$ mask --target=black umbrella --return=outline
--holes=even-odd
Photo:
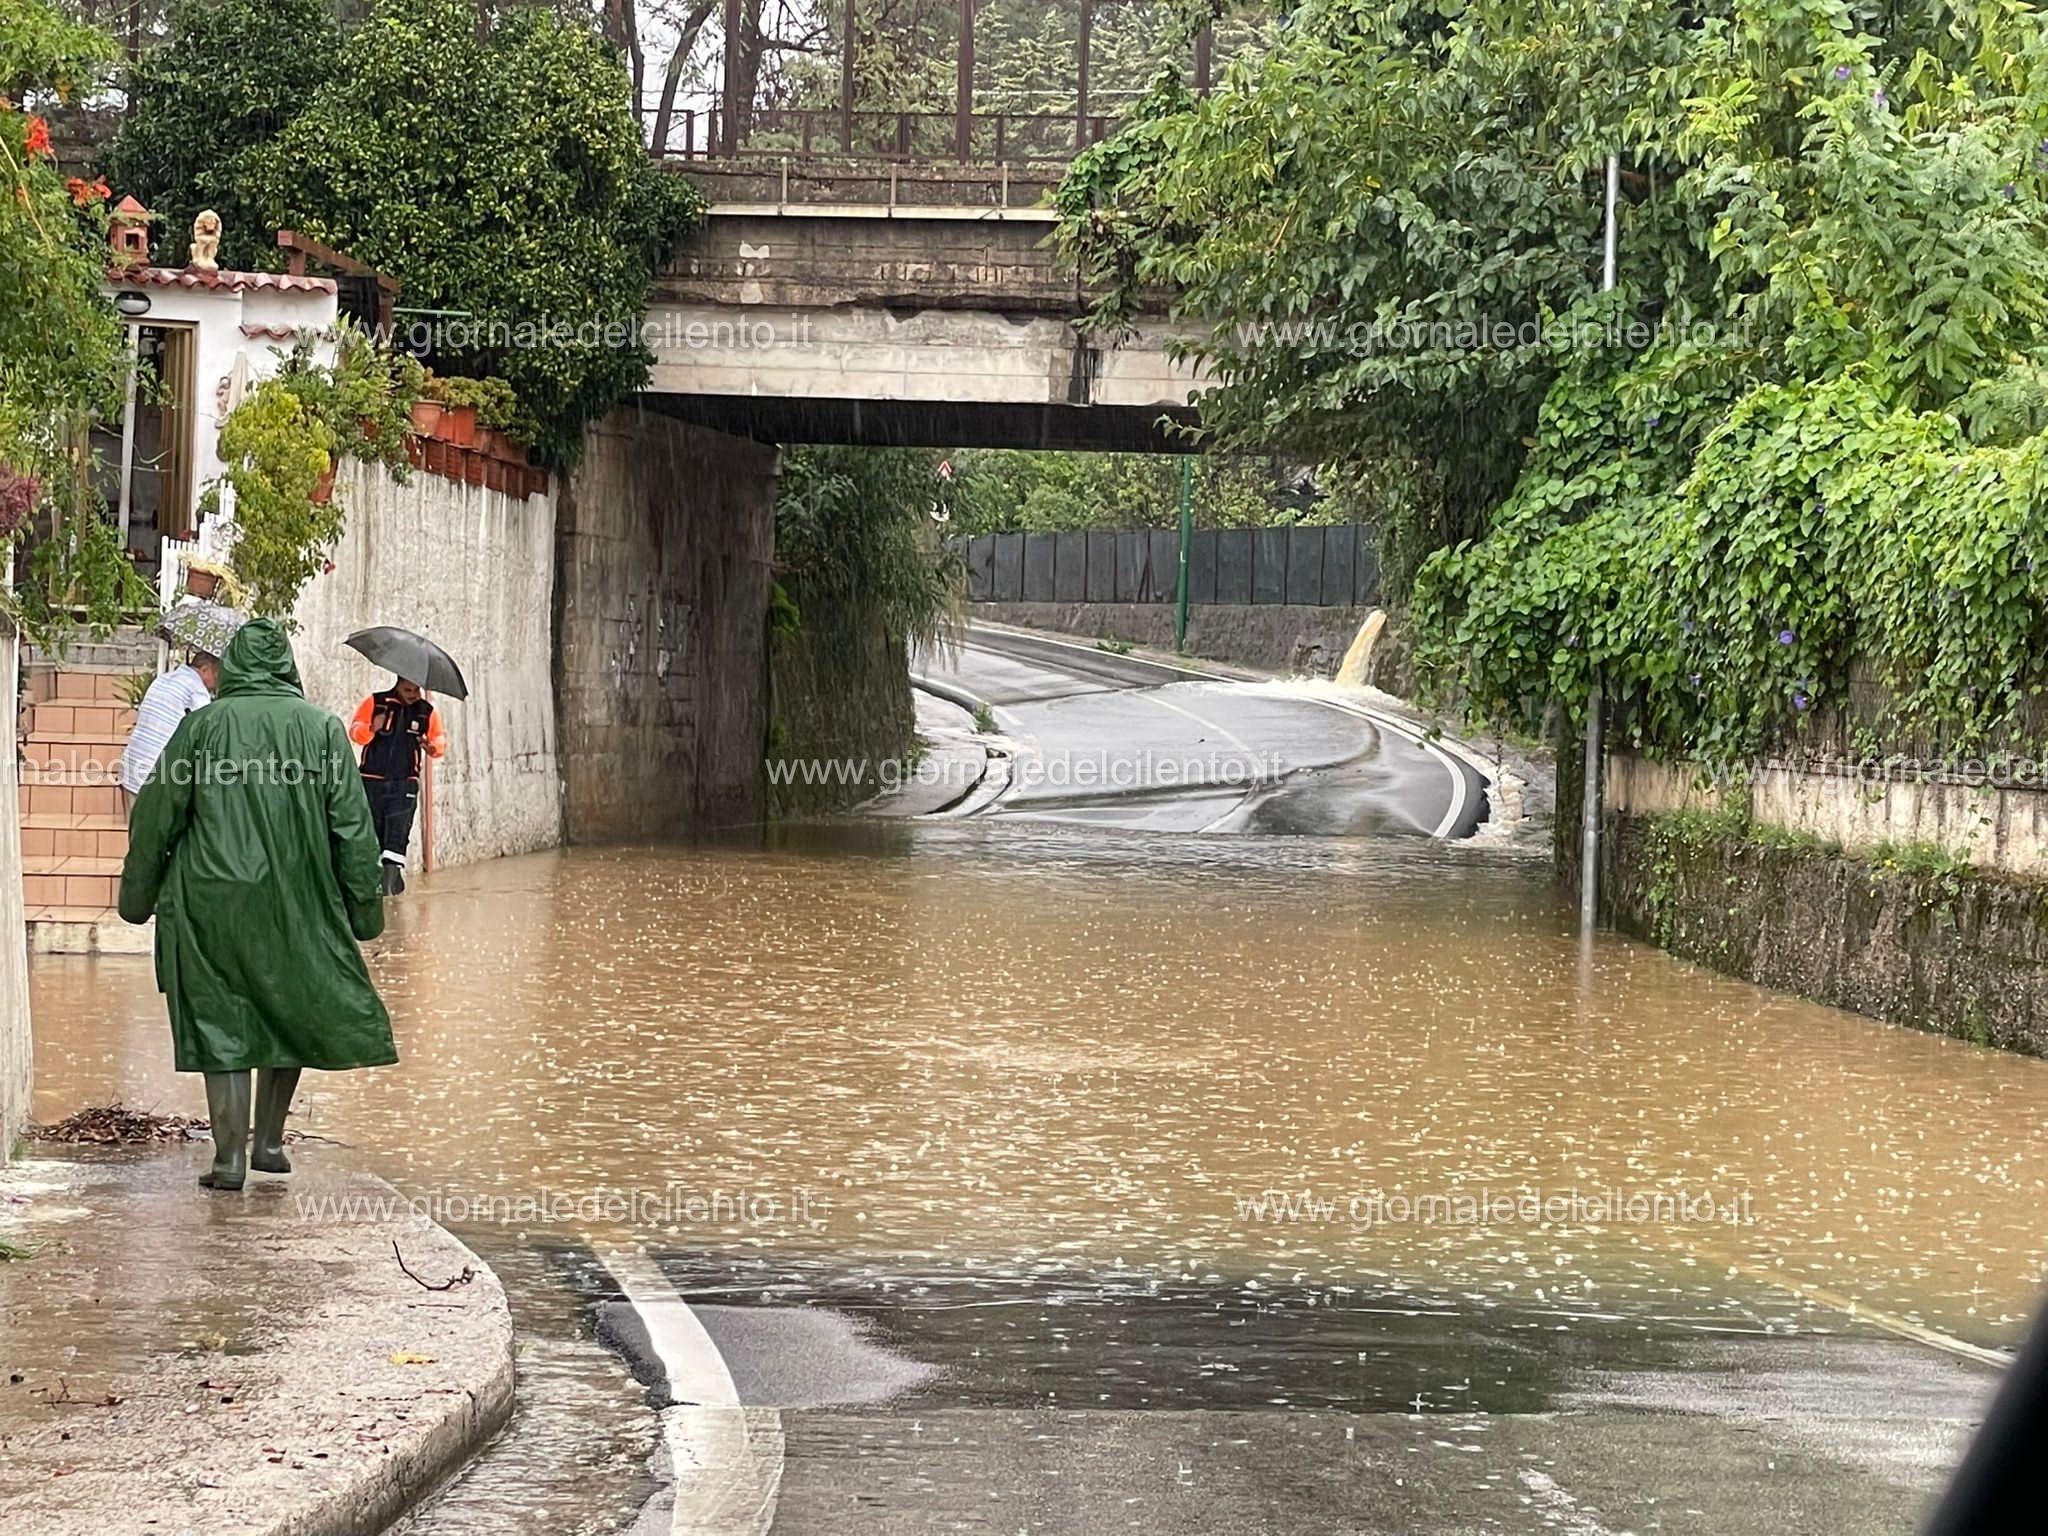
[[[467,698],[467,686],[455,661],[437,645],[415,632],[392,626],[376,626],[352,634],[343,642],[373,663],[432,692],[462,700]]]

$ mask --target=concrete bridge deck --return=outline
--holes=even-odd
[[[1089,299],[1050,241],[1056,217],[1049,208],[1005,202],[1014,187],[1004,178],[860,173],[859,179],[746,168],[699,179],[718,202],[656,282],[646,324],[655,362],[647,403],[684,421],[763,440],[909,445],[1180,451],[1164,422],[1191,422],[1197,373],[1169,353],[1178,331],[1162,317],[1141,319],[1129,334],[1108,337],[1080,327]],[[886,201],[845,200],[883,190]]]

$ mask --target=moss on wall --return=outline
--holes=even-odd
[[[1897,1023],[2037,1056],[2048,1055],[2048,887],[1979,871],[1931,848],[1891,848],[1855,856],[1812,838],[1765,828],[1722,813],[1603,817],[1602,913],[1615,927],[1728,974]],[[1568,841],[1576,864],[1576,830],[1559,828],[1560,854]]]
[[[821,814],[849,807],[874,794],[885,765],[903,761],[915,748],[915,722],[906,648],[872,613],[837,611],[816,601],[807,604],[800,582],[774,588],[769,613],[768,803],[771,817]]]

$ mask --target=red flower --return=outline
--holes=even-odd
[[[72,177],[65,181],[66,189],[75,205],[81,207],[90,203],[104,200],[110,196],[110,190],[102,177],[89,185],[82,178]]]
[[[46,119],[32,114],[28,119],[28,126],[25,149],[29,158],[47,157],[53,153]]]

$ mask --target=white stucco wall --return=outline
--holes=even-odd
[[[1961,854],[1976,866],[2031,880],[2048,879],[2048,792],[2038,788],[1902,776],[1861,778],[1774,762],[1752,767],[1746,783],[1728,787],[1704,780],[1692,764],[1659,762],[1620,752],[1608,756],[1603,799],[1612,812],[1639,815],[1720,808],[1732,793],[1756,822],[1813,836],[1854,853],[1868,853],[1881,846],[1922,844]]]
[[[435,699],[448,737],[449,753],[433,769],[435,863],[451,865],[556,846],[561,840],[562,815],[554,701],[552,618],[556,516],[552,495],[521,499],[416,471],[400,486],[383,467],[350,464],[336,488],[346,507],[346,533],[332,555],[334,570],[309,582],[296,607],[293,645],[309,699],[347,718],[363,696],[391,680],[341,643],[354,630],[383,623],[415,628],[455,657],[471,689],[468,700]],[[424,805],[414,833],[414,868],[422,854]]]
[[[31,1058],[24,912],[22,895],[17,752],[16,747],[17,717],[18,642],[8,627],[0,623],[0,1164],[5,1164],[27,1116],[31,1083]]]

